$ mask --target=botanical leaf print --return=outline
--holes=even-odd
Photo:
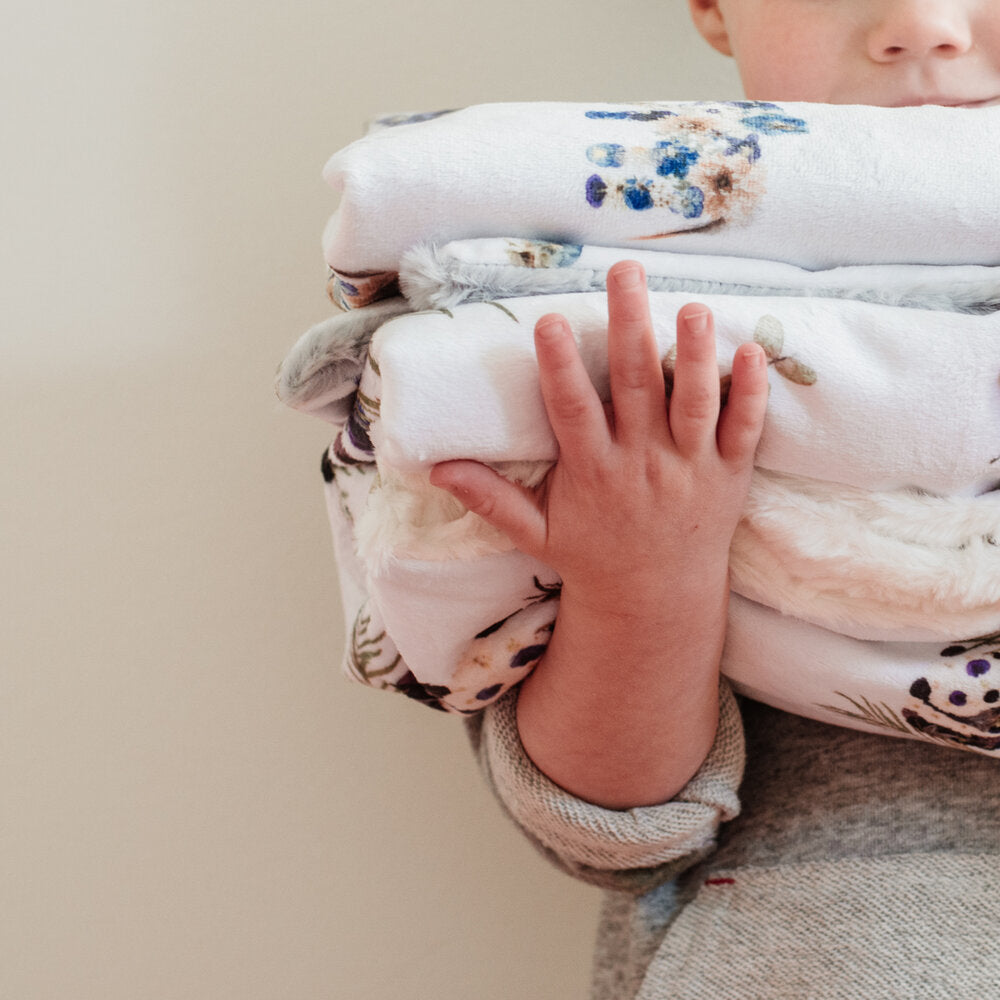
[[[388,649],[389,643],[384,629],[372,635],[370,631],[372,624],[372,617],[365,605],[359,612],[353,625],[348,648],[348,666],[352,673],[365,683],[372,685],[379,679],[393,672],[400,663],[399,653]]]
[[[454,314],[449,309],[442,307],[413,311],[407,315],[414,316],[432,314],[436,313],[445,315],[449,318],[454,319]]]
[[[776,360],[781,356],[784,343],[784,330],[780,321],[772,315],[764,315],[759,319],[755,328],[753,338],[764,350],[767,357],[772,361]]]
[[[517,266],[535,269],[540,268],[562,268],[572,266],[580,257],[583,247],[579,244],[557,243],[525,239],[509,239],[507,243],[507,256],[511,263]]]
[[[908,699],[897,712],[883,702],[876,704],[865,698],[853,698],[841,692],[835,693],[851,705],[851,709],[828,705],[818,706],[849,719],[938,743],[964,747],[990,753],[1000,752],[1000,632],[955,643],[942,650],[941,656],[950,662],[935,665],[913,680],[907,692]]]
[[[791,382],[802,385],[811,385],[815,383],[817,376],[814,370],[796,359],[789,357],[778,358],[773,364],[776,371]]]
[[[843,707],[824,704],[817,706],[843,717],[896,732],[902,735],[909,736],[914,735],[901,717],[888,706],[883,703],[879,704],[873,703],[863,696],[853,698],[836,690],[834,694],[843,699],[851,705],[853,709],[847,709]]]
[[[762,346],[768,359],[769,365],[773,365],[776,371],[788,380],[800,385],[813,385],[817,380],[817,374],[812,368],[797,359],[783,354],[783,350],[785,334],[783,326],[777,318],[771,315],[764,315],[759,319],[754,332],[754,341]]]
[[[520,323],[520,321],[516,315],[508,308],[501,303],[493,300],[489,300],[484,303],[486,304],[495,307],[505,314],[516,323]]]
[[[785,335],[783,325],[774,315],[763,315],[757,322],[753,336],[754,341],[762,346],[768,359],[768,365],[773,366],[778,373],[793,383],[805,386],[813,385],[817,381],[818,375],[812,368],[795,358],[783,354]],[[670,398],[673,390],[677,353],[676,343],[669,348],[662,360],[661,365],[663,371],[666,399]],[[720,375],[720,403],[723,407],[728,399],[732,378],[730,373]]]

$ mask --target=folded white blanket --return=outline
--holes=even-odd
[[[771,355],[771,391],[764,433],[757,454],[757,467],[875,490],[913,488],[944,495],[979,494],[1000,479],[1000,372],[1000,312],[976,315],[888,307],[860,302],[812,298],[703,295],[698,299],[713,309],[721,368],[741,342],[758,339]],[[558,449],[538,390],[532,333],[535,321],[547,312],[562,312],[573,326],[587,370],[602,396],[608,399],[605,341],[607,310],[604,292],[508,299],[395,318],[378,329],[369,353],[381,373],[381,416],[376,443],[381,462],[401,470],[421,470],[436,462],[462,457],[488,462],[554,460]],[[651,311],[662,357],[673,345],[676,312],[691,296],[682,293],[652,292]]]
[[[737,343],[756,338],[769,356],[771,397],[749,503],[730,552],[734,597],[723,669],[740,690],[776,706],[827,721],[992,751],[1000,746],[1000,686],[991,684],[1000,650],[1000,271],[998,185],[984,183],[983,137],[1000,131],[997,112],[747,104],[491,106],[380,130],[334,157],[326,173],[344,197],[327,231],[326,249],[342,304],[359,306],[391,291],[405,294],[322,324],[303,337],[279,374],[279,396],[343,427],[324,462],[351,635],[346,664],[353,675],[453,711],[475,711],[522,678],[542,654],[558,607],[558,579],[426,481],[431,463],[452,457],[478,458],[525,482],[538,481],[556,452],[541,402],[531,340],[533,321],[545,311],[568,315],[597,389],[606,394],[604,274],[614,259],[641,257],[649,275],[658,342],[669,365],[676,310],[695,295],[715,312],[722,373]]]
[[[323,236],[326,261],[339,273],[396,272],[404,252],[416,243],[508,235],[561,242],[727,255],[786,262],[810,269],[870,263],[1000,264],[995,220],[1000,216],[1000,186],[988,179],[1000,129],[1000,108],[973,110],[937,107],[895,108],[752,102],[643,103],[631,105],[538,103],[481,105],[373,132],[332,156],[323,174],[342,199]]]

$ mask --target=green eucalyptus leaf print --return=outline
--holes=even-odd
[[[817,379],[817,374],[813,369],[793,357],[778,358],[774,363],[775,370],[784,377],[793,383],[806,386],[814,384]]]
[[[484,304],[492,306],[496,308],[505,314],[516,323],[520,323],[520,321],[516,315],[508,308],[501,303],[493,300],[487,300]]]
[[[850,720],[892,731],[905,736],[913,736],[912,731],[895,711],[884,703],[874,703],[863,696],[853,697],[838,691],[833,693],[853,707],[849,709],[842,706],[822,704],[819,707]]]
[[[374,634],[370,633],[373,619],[365,605],[359,612],[353,625],[348,650],[348,665],[350,670],[357,678],[365,683],[376,686],[378,681],[390,674],[400,665],[401,657],[392,645],[384,629]]]
[[[784,378],[797,385],[808,386],[815,384],[818,377],[814,369],[800,360],[784,353],[785,331],[782,322],[774,315],[766,314],[757,319],[752,339],[763,348],[769,364]],[[666,399],[670,399],[673,390],[678,347],[674,343],[662,358],[661,365],[663,373]],[[720,405],[726,406],[733,378],[730,373],[720,374]]]
[[[813,385],[818,377],[814,369],[797,359],[784,354],[785,331],[781,322],[773,315],[767,314],[759,318],[754,331],[754,341],[763,348],[769,364],[783,377],[796,384],[806,386]]]
[[[770,362],[774,362],[781,357],[784,344],[784,328],[780,321],[772,315],[768,314],[760,317],[755,327],[753,337],[754,341],[763,348]]]

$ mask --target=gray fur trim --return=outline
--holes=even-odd
[[[285,405],[338,420],[346,416],[374,330],[391,318],[413,310],[451,308],[462,303],[536,295],[605,290],[606,270],[580,267],[532,268],[502,263],[471,263],[455,260],[447,248],[426,244],[412,247],[401,260],[400,285],[404,295],[332,317],[312,327],[296,343],[280,367],[276,379],[276,394]],[[818,272],[826,277],[814,287],[769,286],[652,274],[647,279],[650,290],[706,294],[811,296],[850,299],[912,308],[985,314],[1000,309],[1000,268],[990,268],[982,279],[947,280],[948,268],[941,268],[941,280],[914,279],[910,285],[899,281],[891,287],[870,287],[857,283],[857,276],[840,286],[830,280],[833,272]]]
[[[572,292],[605,291],[606,271],[577,267],[553,268],[528,268],[502,263],[472,263],[455,261],[444,248],[427,244],[413,247],[403,255],[400,271],[400,287],[415,309],[451,308],[464,302]],[[812,287],[764,286],[650,274],[647,282],[650,291],[676,291],[695,294],[776,295],[849,299],[910,308],[973,313],[988,313],[1000,309],[1000,271],[981,280],[945,281],[946,268],[942,268],[942,280],[930,286],[925,280],[889,288],[848,284],[837,286],[825,283]]]
[[[473,264],[457,262],[440,247],[424,243],[407,250],[401,259],[399,279],[402,292],[415,309],[449,308],[465,302],[561,293],[600,291],[605,289],[604,274],[591,269],[578,268],[534,269],[505,264]]]
[[[361,309],[339,314],[320,322],[303,334],[279,367],[275,385],[278,398],[289,407],[311,411],[321,409],[339,400],[347,400],[356,389],[371,338],[377,328],[390,319],[411,310],[405,300],[397,297]]]

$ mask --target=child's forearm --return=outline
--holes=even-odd
[[[608,276],[610,407],[602,405],[564,319],[549,315],[535,326],[540,386],[559,449],[559,459],[536,490],[527,491],[472,462],[450,462],[434,467],[430,478],[508,536],[518,548],[558,571],[563,584],[558,620],[548,651],[519,694],[518,720],[525,749],[542,771],[569,791],[604,806],[623,807],[666,801],[688,781],[708,754],[718,721],[718,673],[726,621],[728,549],[746,498],[767,399],[767,367],[759,344],[741,345],[733,358],[731,389],[722,406],[711,312],[701,305],[684,306],[678,313],[674,379],[668,400],[641,269],[627,262],[613,267]]]
[[[672,593],[653,587],[645,595],[633,594],[623,608],[596,608],[564,586],[556,628],[546,655],[522,685],[518,705],[518,725],[524,749],[543,773],[568,791],[595,804],[619,809],[665,802],[679,792],[706,759],[714,740],[718,718],[719,665],[725,629],[728,585],[725,561],[718,567],[692,566],[697,578],[682,584]]]

